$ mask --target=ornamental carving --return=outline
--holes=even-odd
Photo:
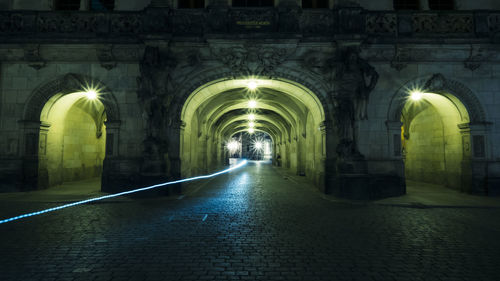
[[[394,35],[397,31],[397,15],[394,13],[378,13],[374,14],[368,14],[366,18],[366,29],[365,29],[367,33],[376,34],[390,34]]]
[[[488,24],[489,30],[491,33],[495,33],[500,32],[500,14],[492,14],[488,16]]]
[[[344,158],[361,157],[357,147],[356,122],[368,119],[367,108],[370,93],[375,87],[377,83],[379,75],[371,65],[365,60],[359,57],[359,50],[349,48],[340,53],[341,62],[335,62],[334,89],[331,97],[335,107],[335,118],[340,139],[340,142],[337,148],[337,153]]]
[[[140,104],[143,110],[142,116],[146,126],[146,138],[159,139],[163,138],[161,134],[166,124],[167,118],[166,113],[173,99],[173,90],[175,87],[172,77],[172,73],[177,66],[177,60],[168,52],[161,53],[158,47],[147,46],[144,52],[143,60],[139,64],[141,76],[137,78],[138,86],[138,91],[137,93]]]
[[[157,33],[163,33],[163,32],[167,33],[171,32],[171,24],[170,9],[146,9],[143,19],[144,30],[148,32]]]
[[[477,69],[481,66],[482,61],[483,61],[487,60],[484,49],[478,46],[471,45],[470,50],[469,56],[464,62],[464,67],[472,71],[476,70]]]
[[[116,59],[113,53],[113,48],[112,44],[107,46],[96,49],[98,59],[100,62],[101,66],[107,70],[111,70],[112,68],[116,67],[117,64]]]
[[[230,31],[237,32],[274,31],[275,13],[273,9],[231,9],[229,13],[229,23]]]
[[[473,18],[472,14],[415,14],[413,17],[413,31],[416,33],[472,33],[474,25],[473,24]]]
[[[276,68],[280,66],[283,62],[295,52],[296,45],[292,46],[277,47],[253,44],[247,44],[247,45],[232,47],[211,47],[211,51],[214,57],[221,61],[226,66],[232,70],[235,75],[251,75],[274,76]]]
[[[111,17],[111,32],[118,33],[138,33],[142,31],[142,19],[140,14],[112,14]]]
[[[36,70],[38,70],[44,67],[45,67],[46,63],[42,58],[40,54],[40,45],[26,45],[24,49],[24,60],[27,61],[28,65]]]
[[[490,37],[492,38],[494,43],[496,43],[500,42],[500,14],[492,14],[488,16],[488,28],[490,33]]]
[[[173,23],[174,33],[178,35],[194,35],[192,34],[198,35],[203,34],[204,28],[204,18],[202,13],[194,13],[182,11],[176,11],[173,16]]]
[[[0,32],[4,32],[8,33],[19,32],[23,30],[24,26],[24,22],[22,14],[1,13],[3,14],[0,14]]]
[[[308,34],[319,34],[328,35],[333,34],[334,17],[332,11],[306,11],[301,14],[300,20],[300,29],[303,33]]]
[[[410,50],[407,48],[401,47],[400,45],[396,45],[395,47],[394,56],[391,62],[390,66],[398,71],[400,71],[406,67],[411,58],[410,54]]]
[[[92,33],[97,31],[97,16],[92,14],[78,14],[51,14],[39,15],[37,18],[37,28],[39,32],[60,33]]]
[[[301,65],[306,69],[317,75],[324,76],[325,80],[329,81],[333,87],[333,77],[335,74],[335,56],[333,53],[329,53],[318,51],[314,51],[310,50],[302,57],[302,61]]]

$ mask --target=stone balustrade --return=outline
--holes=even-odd
[[[260,37],[265,36],[285,38],[372,38],[379,40],[434,38],[439,37],[445,39],[469,39],[474,38],[495,41],[500,37],[500,11],[456,11],[446,12],[420,11],[416,12],[376,11],[368,11],[358,7],[327,9],[278,8],[229,8],[185,9],[150,8],[137,12],[79,12],[12,11],[0,13],[0,38],[5,42],[21,42],[46,39],[77,40],[119,41],[145,38],[196,37],[222,37],[226,34],[237,34],[243,37]]]

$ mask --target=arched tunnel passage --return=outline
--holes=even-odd
[[[256,77],[245,79],[223,79],[210,82],[196,89],[187,99],[182,109],[181,116],[184,126],[180,135],[180,148],[181,170],[182,177],[188,177],[205,173],[218,168],[227,162],[227,144],[236,138],[241,142],[246,138],[251,142],[258,138],[266,140],[270,147],[268,158],[297,174],[306,176],[318,186],[323,185],[324,178],[325,136],[319,128],[325,118],[324,108],[317,96],[307,88],[302,85],[289,80],[261,78]],[[245,152],[247,147],[243,144],[241,152]]]

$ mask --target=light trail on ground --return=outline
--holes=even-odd
[[[30,217],[66,208],[84,204],[101,200],[117,197],[125,195],[139,192],[149,190],[156,188],[179,183],[214,177],[231,171],[239,168],[247,164],[247,160],[243,160],[243,161],[236,165],[227,169],[211,174],[194,177],[163,183],[150,186],[127,191],[94,198],[92,198],[63,205],[35,212],[25,214],[13,217],[6,219],[0,220],[0,224],[6,223],[24,218]]]

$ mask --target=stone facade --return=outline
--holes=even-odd
[[[45,104],[56,94],[70,94],[85,82],[101,85],[105,98],[101,99],[107,115],[105,124],[106,153],[102,168],[102,190],[114,192],[159,181],[206,172],[223,163],[223,139],[228,133],[214,122],[209,125],[200,116],[187,118],[184,110],[196,93],[213,84],[222,92],[239,88],[228,84],[251,76],[269,84],[270,96],[289,91],[290,100],[297,101],[310,92],[311,102],[296,106],[305,116],[293,122],[271,116],[266,130],[274,137],[275,151],[280,151],[284,166],[300,174],[304,173],[323,191],[346,197],[362,199],[399,195],[405,193],[405,172],[401,139],[402,114],[410,88],[415,86],[462,103],[470,120],[461,125],[462,149],[471,151],[469,159],[463,164],[470,177],[465,191],[481,194],[498,194],[500,187],[500,123],[499,69],[500,11],[423,12],[369,11],[357,5],[336,6],[332,9],[306,10],[294,5],[263,9],[242,9],[214,6],[199,10],[182,10],[154,5],[137,12],[54,12],[13,11],[0,13],[0,163],[0,190],[39,188],[39,148],[42,129],[40,115]],[[186,146],[199,148],[195,157]],[[216,135],[204,128],[221,128]],[[237,131],[239,127],[228,124],[225,128]]]

